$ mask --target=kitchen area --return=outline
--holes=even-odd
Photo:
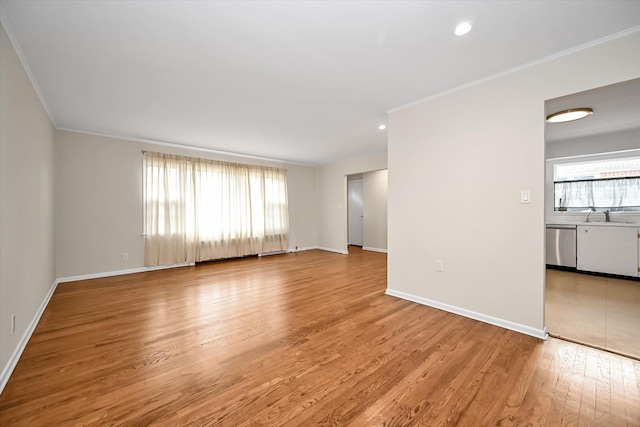
[[[640,359],[640,78],[546,102],[546,183],[545,187],[546,251],[545,322],[549,335]],[[549,117],[568,110],[583,110],[584,118],[565,122],[549,122]]]
[[[639,253],[638,246],[640,225],[599,222],[575,224],[547,224],[546,234],[547,262],[545,307],[546,325],[550,335],[593,346],[640,359],[640,282],[638,278]]]

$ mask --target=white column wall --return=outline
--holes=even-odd
[[[363,214],[363,249],[385,252],[387,251],[387,202],[388,170],[380,170],[378,171],[368,172],[363,174],[363,199],[364,203]]]

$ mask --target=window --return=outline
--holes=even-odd
[[[558,164],[554,166],[554,211],[603,211],[607,210],[613,212],[640,211],[640,157],[573,163]]]
[[[147,153],[145,172],[145,200],[146,224],[145,265],[171,264],[241,256],[288,249],[288,234],[289,230],[286,170],[266,167],[217,162],[208,160],[154,153]]]

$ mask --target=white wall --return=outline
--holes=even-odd
[[[363,173],[363,248],[370,250],[387,251],[387,201],[388,171],[385,170]]]
[[[241,163],[266,165],[287,168],[288,174],[290,217],[290,248],[317,247],[318,180],[317,168],[264,161],[133,141],[59,130],[56,133],[56,226],[57,276],[61,278],[107,273],[144,267],[144,240],[142,236],[142,150],[154,151]],[[123,253],[129,253],[129,261],[123,261]]]
[[[544,105],[546,100],[640,76],[640,32],[635,32],[430,99],[390,114],[388,122],[389,139],[389,225],[388,292],[535,335],[544,337],[544,190],[545,182]],[[532,204],[520,204],[520,190],[531,190]],[[444,272],[435,272],[435,260],[444,260]]]
[[[621,151],[640,148],[640,128],[634,129],[597,135],[593,135],[577,138],[573,138],[564,140],[552,141],[546,143],[546,158],[551,159],[564,157]]]
[[[387,169],[387,153],[380,153],[372,155],[321,167],[319,173],[319,207],[318,230],[318,245],[324,249],[343,253],[347,253],[347,175],[351,175],[371,171]]]
[[[54,129],[3,27],[0,30],[0,372],[0,392],[14,366],[21,347],[25,344],[31,330],[30,326],[54,284],[55,276],[54,227]],[[11,335],[11,317],[16,314],[16,332]]]
[[[144,240],[142,236],[142,157],[140,144],[121,140],[64,131],[56,131],[56,232],[57,276],[61,278],[73,276],[123,270],[144,266]],[[123,253],[129,253],[129,261],[123,261]]]

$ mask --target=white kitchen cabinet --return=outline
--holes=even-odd
[[[638,229],[631,227],[598,226],[581,225],[577,226],[577,270],[638,277]]]

